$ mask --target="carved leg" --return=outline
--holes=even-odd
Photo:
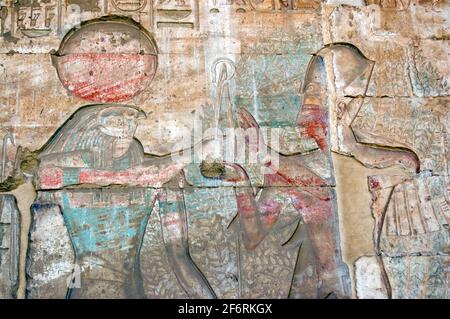
[[[317,273],[319,280],[319,289],[318,293],[320,298],[335,297],[350,297],[351,293],[348,284],[350,279],[347,267],[342,259],[339,238],[339,226],[335,206],[335,202],[334,190],[327,188],[304,188],[304,189],[291,189],[291,198],[294,205],[303,217],[308,234],[308,238],[311,242],[314,253]]]
[[[275,188],[264,188],[261,192],[260,198],[257,202],[251,188],[247,187],[237,187],[235,191],[237,200],[238,212],[238,217],[240,224],[244,246],[249,250],[255,249],[260,242],[267,236],[271,229],[278,219],[281,211],[284,206],[283,198]]]
[[[318,298],[318,292],[319,280],[318,278],[315,260],[316,259],[315,252],[313,248],[311,240],[309,238],[307,227],[301,220],[294,234],[295,238],[295,243],[292,243],[299,247],[296,263],[289,293],[289,298],[298,299],[313,299]]]
[[[168,256],[169,261],[179,283],[190,298],[217,298],[205,277],[198,268],[192,259],[189,252],[187,221],[184,200],[184,196],[181,190],[161,189],[158,196],[160,207],[160,219],[164,242]]]

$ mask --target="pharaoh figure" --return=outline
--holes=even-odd
[[[138,94],[152,79],[156,70],[156,47],[151,36],[136,23],[130,20],[115,17],[93,20],[68,33],[53,60],[64,86],[74,94],[88,100],[108,103],[88,105],[77,110],[38,152],[39,164],[36,175],[37,198],[33,206],[34,217],[50,207],[60,208],[73,248],[75,263],[74,281],[67,293],[68,298],[144,298],[145,294],[140,269],[139,253],[148,220],[156,201],[159,200],[161,228],[169,262],[179,283],[189,297],[214,298],[215,294],[189,254],[183,189],[184,181],[182,170],[191,151],[179,151],[176,158],[170,155],[159,157],[144,154],[142,145],[134,136],[140,118],[145,117],[145,113],[136,107],[109,103],[125,100]],[[91,43],[92,37],[100,38],[98,42]],[[28,259],[33,262],[32,254]]]
[[[331,154],[331,137],[330,114],[337,114],[335,121],[343,145],[333,145],[333,150],[354,157],[365,165],[372,167],[386,167],[399,164],[417,171],[417,157],[409,151],[358,144],[351,127],[351,123],[358,110],[366,91],[374,63],[364,57],[358,49],[349,44],[333,44],[322,49],[313,56],[308,66],[301,91],[302,101],[297,118],[297,131],[300,139],[315,147],[298,152],[280,149],[276,160],[267,156],[265,141],[260,132],[257,143],[250,145],[251,151],[259,154],[265,170],[264,184],[259,194],[255,194],[248,175],[243,167],[234,163],[224,163],[224,173],[219,178],[223,180],[237,181],[247,186],[235,187],[238,209],[238,214],[244,243],[247,249],[252,250],[265,238],[276,222],[285,203],[291,202],[302,218],[295,232],[288,242],[300,247],[294,278],[290,293],[291,297],[329,298],[334,297],[351,297],[350,282],[347,266],[342,259],[340,243],[334,175]],[[255,129],[259,132],[259,124],[247,110],[240,109],[240,125],[244,130]],[[333,95],[328,86],[334,81],[335,90]],[[333,70],[334,74],[328,74],[329,70]]]

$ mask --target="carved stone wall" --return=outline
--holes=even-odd
[[[0,0],[0,250],[0,298],[448,298],[450,289],[449,225],[450,215],[450,95],[449,2],[438,0],[244,0]]]

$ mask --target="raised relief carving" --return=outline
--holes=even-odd
[[[158,200],[163,239],[169,262],[180,285],[190,297],[216,297],[205,278],[189,255],[186,212],[183,193],[184,177],[180,174],[183,164],[172,161],[170,156],[153,158],[144,154],[142,146],[134,136],[138,121],[145,114],[134,106],[99,104],[82,107],[60,128],[38,153],[39,165],[36,169],[36,186],[39,191],[34,206],[35,225],[45,222],[41,216],[48,214],[48,207],[60,207],[71,242],[75,264],[73,278],[66,293],[68,298],[98,298],[103,297],[126,298],[145,298],[139,260],[139,253],[147,222],[156,200]],[[114,39],[105,43],[92,43],[93,48],[82,42],[82,47],[91,54],[106,47],[116,51],[116,55],[133,53],[137,49],[150,50],[151,64],[138,64],[138,69],[147,73],[151,81],[156,68],[156,49],[153,39],[127,20],[103,19],[99,21],[94,21],[71,33],[62,44],[60,51],[72,61],[84,63],[84,51],[79,61],[79,52],[63,51],[71,49],[76,41],[88,40],[92,25],[96,25],[96,31],[108,35],[121,33],[130,37],[120,47],[114,46]],[[108,100],[108,91],[118,102],[131,97],[126,94],[113,95],[116,87],[104,82],[101,73],[91,73],[92,84],[105,84],[103,88],[96,87],[90,96],[83,95],[78,91],[74,92],[85,98],[103,101]],[[36,280],[30,281],[33,296],[47,296],[49,287]],[[39,261],[43,243],[37,243],[31,247],[30,259]],[[49,276],[48,271],[42,267],[31,267],[31,278],[40,278],[39,271],[44,271],[43,276]],[[132,87],[128,94],[132,96],[140,92]],[[58,224],[57,215],[47,221]],[[106,65],[117,60],[99,60]],[[68,91],[73,82],[65,81]],[[165,187],[160,187],[173,178],[173,182]],[[74,71],[72,64],[72,69],[65,66],[63,71]],[[124,73],[133,80],[134,74]],[[112,185],[125,185],[118,189]],[[141,36],[132,37],[139,31]],[[55,62],[57,68],[61,65]]]
[[[379,5],[382,9],[393,10],[405,10],[409,8],[411,1],[412,0],[366,0],[365,2],[367,6],[368,5],[374,4]]]
[[[0,36],[3,36],[6,41],[15,43],[21,38],[39,38],[57,34],[60,32],[62,20],[61,20],[63,0],[22,0],[16,1],[11,0],[3,2],[6,4],[0,8],[0,21],[1,29]]]
[[[116,8],[124,12],[137,12],[143,10],[146,6],[148,1],[146,0],[112,0],[112,5]],[[151,0],[150,3],[152,2]]]
[[[210,13],[216,13],[220,12],[222,7],[226,7],[227,6],[233,8],[236,13],[245,13],[250,11],[269,12],[280,12],[300,10],[314,10],[319,9],[321,5],[320,1],[316,0],[212,0],[211,3],[212,8],[210,9]]]
[[[275,0],[277,1],[273,1],[273,10],[290,10],[309,9],[316,9],[320,7],[320,1],[312,0]]]
[[[17,18],[17,27],[21,33],[30,38],[41,37],[49,35],[52,31],[51,26],[54,25],[56,14],[57,16],[57,9],[56,4],[35,0],[28,1],[24,0],[20,0],[15,7]]]
[[[20,229],[20,216],[16,201],[13,195],[5,194],[0,194],[0,299],[9,299],[16,298],[19,279]],[[7,130],[2,139],[0,171],[0,183],[4,183],[8,176],[13,172],[15,164],[14,160],[11,160],[11,154],[9,153],[10,145],[14,146],[15,143],[14,136]]]
[[[82,12],[97,12],[101,11],[101,9],[99,5],[99,0],[67,0],[66,4],[67,6],[74,5],[78,5]]]
[[[0,91],[0,117],[3,123],[0,175],[0,298],[448,298],[449,278],[450,165],[446,42],[439,36],[396,41],[398,33],[363,27],[376,7],[358,7],[327,4],[319,18],[320,0],[213,0],[204,3],[194,0],[22,0],[0,2],[0,35],[5,53],[0,63],[0,73],[6,80]],[[384,16],[410,15],[418,19],[422,1],[365,1],[380,6]],[[350,162],[362,176],[342,175],[342,165]],[[367,186],[357,191],[358,197],[346,189],[355,181],[367,181]],[[348,212],[359,225],[349,225]],[[347,196],[355,208],[348,209]]]
[[[5,26],[8,15],[8,7],[4,6],[1,6],[0,9],[0,36],[3,36],[5,32]]]
[[[403,176],[370,176],[369,185],[373,198],[373,204],[372,208],[375,219],[374,239],[375,251],[377,255],[373,258],[372,267],[379,269],[382,277],[383,288],[387,297],[398,298],[447,298],[449,280],[446,275],[449,259],[447,255],[450,243],[448,225],[450,220],[449,211],[449,205],[448,180],[443,177],[434,177],[425,172],[417,176],[410,178]],[[360,277],[361,283],[372,279]],[[435,272],[435,276],[430,275],[431,268]]]
[[[157,0],[154,4],[155,18],[156,28],[178,28],[199,29],[199,0]]]
[[[57,70],[59,78],[66,89],[75,95],[89,101],[100,102],[114,102],[127,100],[143,91],[153,79],[157,66],[157,49],[155,43],[147,32],[143,32],[141,27],[136,24],[127,23],[125,19],[117,19],[116,23],[99,20],[84,24],[85,33],[82,38],[78,32],[69,32],[62,41],[59,50],[52,57],[53,63]],[[105,28],[105,35],[99,36],[97,32],[98,28]],[[94,49],[95,43],[102,43]],[[124,74],[128,77],[123,81]]]
[[[366,5],[370,5],[374,4],[380,6],[384,10],[399,11],[403,11],[409,9],[412,5],[417,6],[415,5],[426,6],[435,6],[440,4],[444,1],[440,0],[366,0],[365,3]]]
[[[273,169],[271,159],[266,159],[265,165],[270,171],[266,172],[262,191],[255,200],[252,187],[236,189],[239,219],[243,232],[243,239],[247,249],[252,249],[264,238],[276,221],[285,202],[292,202],[302,219],[290,241],[301,246],[297,263],[298,267],[293,277],[302,283],[293,282],[293,287],[299,290],[291,290],[291,294],[297,296],[348,296],[345,264],[340,259],[338,239],[338,230],[332,226],[337,224],[333,192],[334,180],[331,161],[327,155],[330,149],[328,111],[326,95],[327,81],[326,63],[335,63],[333,78],[336,85],[338,130],[341,143],[339,147],[344,154],[351,155],[368,167],[382,168],[400,164],[413,173],[418,172],[420,168],[417,156],[410,150],[392,147],[359,143],[352,129],[352,121],[358,113],[361,101],[360,97],[365,95],[374,63],[367,59],[353,46],[346,44],[334,44],[326,47],[318,52],[310,62],[303,82],[301,113],[297,116],[300,138],[313,139],[319,148],[309,154],[290,156],[279,155],[279,165]],[[251,185],[244,168],[234,165],[225,163],[225,172],[221,176],[222,180],[229,178],[247,180],[247,185]],[[246,129],[259,126],[253,117],[246,111],[242,109],[240,123]],[[322,285],[311,283],[311,280],[319,280]],[[297,186],[298,188],[284,188],[279,186]],[[232,172],[227,178],[227,168]],[[316,290],[316,295],[307,290]],[[346,63],[339,62],[345,59]]]
[[[16,298],[19,281],[19,254],[20,220],[20,216],[14,196],[10,195],[0,195],[0,299],[11,299]]]
[[[426,42],[418,46],[414,46],[412,49],[412,57],[414,65],[411,75],[413,82],[413,87],[417,95],[426,97],[429,96],[440,96],[447,95],[450,89],[448,82],[449,81],[444,72],[438,67],[447,62],[443,61],[433,61],[430,57],[430,50],[441,52],[445,56],[444,50],[442,45],[437,45],[437,43],[432,43]],[[428,53],[425,52],[426,48]]]
[[[389,98],[366,98],[359,113],[352,124],[356,136],[362,143],[383,143],[387,145],[396,145],[414,150],[420,161],[422,170],[430,170],[438,174],[448,174],[449,153],[446,140],[448,139],[447,124],[447,118],[444,110],[448,104],[448,98],[429,99]]]

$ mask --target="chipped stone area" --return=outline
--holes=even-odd
[[[30,231],[30,242],[27,259],[27,272],[28,276],[27,285],[27,298],[61,299],[66,297],[67,283],[70,282],[73,268],[74,257],[68,233],[58,206],[46,204],[34,204],[32,208],[33,220]]]
[[[19,212],[13,195],[1,195],[0,200],[1,213],[0,216],[0,285],[0,298],[5,299],[14,299],[17,295],[17,290],[19,282],[19,247],[20,227]]]

